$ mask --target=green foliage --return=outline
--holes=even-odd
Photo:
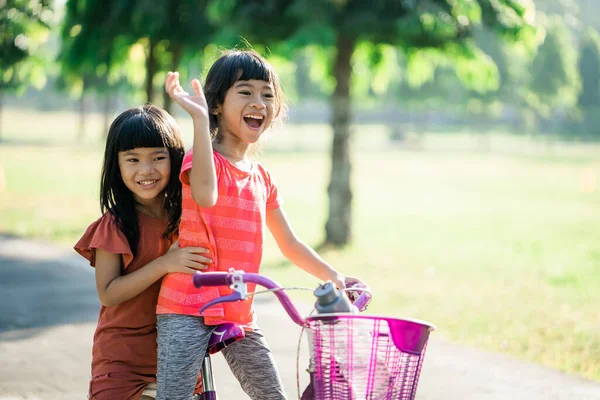
[[[581,108],[594,107],[600,107],[600,36],[596,30],[589,28],[587,31],[582,44],[579,63],[579,71],[582,83],[582,90],[578,98],[578,104]]]
[[[299,46],[311,43],[326,46],[334,44],[333,38],[339,34],[374,43],[384,43],[402,47],[438,47],[470,37],[474,27],[483,23],[502,35],[523,41],[531,41],[535,32],[531,25],[532,2],[523,0],[450,0],[410,1],[382,0],[371,2],[359,0],[317,0],[309,2],[301,0],[238,0],[228,0],[227,5],[219,8],[220,20],[233,23],[252,40],[269,44],[283,40],[288,40]],[[267,25],[261,21],[271,21]]]
[[[365,41],[361,41],[356,47],[352,59],[352,67],[354,75],[353,80],[352,95],[365,96],[369,95],[382,96],[387,95],[391,85],[394,80],[398,80],[402,78],[403,71],[400,63],[399,54],[396,48],[386,44],[375,44]]]
[[[578,132],[580,136],[588,138],[592,136],[598,137],[600,134],[600,36],[597,31],[592,28],[588,28],[583,37],[581,45],[579,64],[579,74],[581,79],[582,87],[577,100],[578,110],[570,114],[567,128],[573,132]]]
[[[491,37],[493,33],[517,42],[530,53],[536,46],[535,30],[531,24],[534,11],[532,1],[494,0],[468,1],[464,0],[402,1],[383,0],[375,2],[352,0],[339,1],[323,0],[308,2],[298,0],[294,1],[228,0],[225,5],[220,2],[213,2],[213,7],[218,7],[219,22],[234,24],[252,43],[264,43],[279,50],[286,48],[285,54],[293,54],[293,50],[311,45],[326,49],[335,48],[335,38],[339,35],[353,37],[356,44],[352,60],[353,76],[353,94],[385,94],[390,84],[404,76],[411,87],[417,87],[432,80],[437,68],[451,67],[460,81],[468,88],[479,93],[496,92],[507,73],[505,61],[498,71],[494,61],[504,62],[500,57],[493,57],[480,50],[478,42],[470,39],[483,23]],[[402,53],[407,63],[406,73],[393,62],[403,57]],[[328,74],[333,74],[332,60],[322,64]],[[503,41],[494,38],[498,48],[503,47]],[[263,19],[274,22],[269,24],[255,23]],[[336,52],[327,51],[332,58]]]
[[[547,117],[554,108],[559,106],[568,107],[574,105],[580,84],[577,72],[577,53],[573,45],[572,38],[562,19],[556,16],[552,16],[545,22],[545,37],[532,64],[532,79],[531,84],[532,94],[530,98],[530,103],[542,116]]]
[[[207,1],[180,0],[176,2],[143,0],[68,0],[67,5],[67,14],[63,28],[63,46],[60,58],[63,68],[63,74],[69,78],[68,85],[75,88],[93,87],[97,90],[110,89],[118,83],[122,86],[125,80],[129,85],[140,88],[149,79],[151,81],[163,79],[163,75],[156,75],[158,71],[177,69],[186,52],[202,52],[203,48],[213,39],[215,29],[208,19]],[[140,55],[143,61],[140,65]]]
[[[44,58],[40,51],[40,46],[48,40],[50,30],[54,17],[52,0],[2,0],[0,4],[0,90],[24,90],[27,83],[40,88],[45,85],[46,79]]]
[[[109,0],[102,2],[91,0],[71,0],[66,3],[66,13],[63,23],[61,49],[58,59],[62,68],[61,78],[58,83],[60,88],[67,89],[78,98],[84,91],[92,89],[101,92],[111,91],[126,78],[126,72],[123,67],[128,59],[129,55],[129,49],[135,41],[133,36],[124,31],[126,8],[123,3],[115,0]]]

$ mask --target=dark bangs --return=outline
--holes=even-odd
[[[156,115],[151,115],[150,110],[139,107],[130,110],[131,116],[120,121],[118,119],[114,121],[114,148],[117,152],[126,151],[138,148],[170,147],[168,142],[172,135],[165,128],[164,123],[161,124],[156,121]]]
[[[270,66],[263,60],[253,56],[251,53],[241,53],[239,57],[232,57],[226,60],[225,67],[227,70],[227,76],[231,77],[227,83],[229,89],[237,80],[260,80],[268,82],[274,85],[274,74]]]

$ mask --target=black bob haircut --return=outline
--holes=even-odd
[[[139,241],[139,226],[133,193],[128,189],[122,179],[118,163],[118,152],[138,148],[166,147],[169,153],[171,170],[169,182],[165,190],[163,206],[168,216],[168,227],[164,234],[165,237],[177,230],[181,214],[181,184],[179,180],[179,174],[185,151],[183,141],[175,120],[165,111],[150,104],[127,109],[117,117],[110,126],[107,137],[100,183],[100,205],[102,214],[109,213],[114,217],[115,222],[125,235],[135,257]]]

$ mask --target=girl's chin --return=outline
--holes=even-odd
[[[164,196],[164,189],[159,192],[142,192],[134,193],[134,198],[137,203],[145,205],[149,205],[155,203],[153,202],[161,201],[161,203]]]

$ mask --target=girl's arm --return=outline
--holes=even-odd
[[[105,306],[109,307],[117,305],[138,295],[166,274],[172,272],[178,272],[193,273],[197,270],[202,270],[207,268],[206,264],[210,264],[211,260],[199,254],[208,253],[207,249],[196,247],[179,248],[178,242],[175,242],[167,253],[132,273],[125,275],[121,275],[121,256],[102,249],[95,249],[95,272],[97,292],[101,303]]]
[[[191,95],[182,89],[179,80],[179,74],[176,72],[169,72],[166,79],[165,88],[170,97],[189,113],[192,118],[194,131],[193,148],[192,168],[189,173],[190,185],[194,201],[201,207],[211,207],[216,203],[218,194],[217,181],[213,157],[209,126],[209,112],[205,97],[199,80],[195,79],[192,82],[195,95]]]
[[[335,269],[321,258],[312,248],[307,245],[296,236],[281,206],[280,207],[271,210],[267,210],[266,219],[267,226],[274,237],[278,246],[285,257],[293,263],[307,272],[321,280],[325,281],[330,280],[335,283],[338,288],[344,288],[348,281],[360,281],[355,278],[346,277]]]

